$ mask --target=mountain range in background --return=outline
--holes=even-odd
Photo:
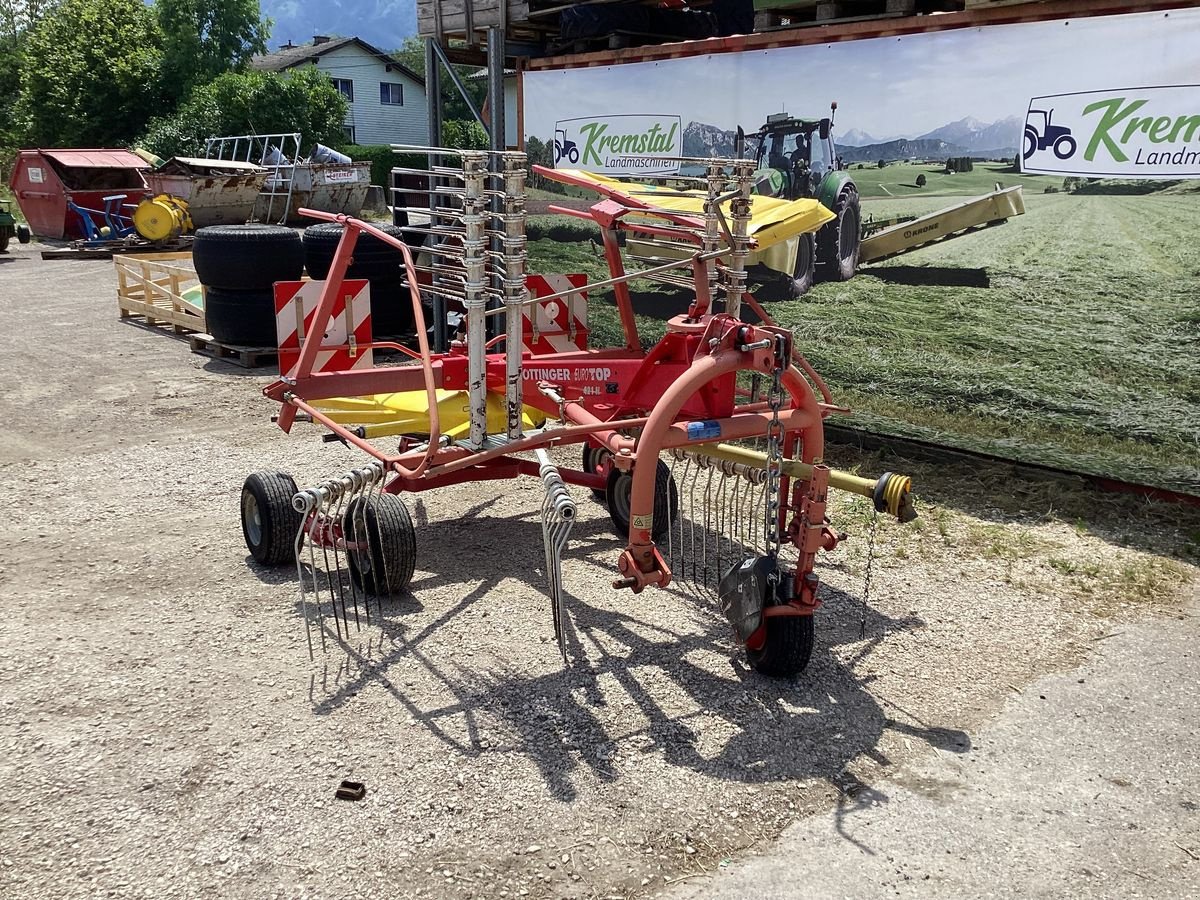
[[[1008,117],[992,123],[985,123],[968,116],[921,135],[909,138],[878,139],[860,129],[851,129],[844,134],[838,134],[835,126],[835,142],[840,156],[847,163],[908,159],[943,158],[955,156],[974,156],[982,158],[1006,158],[1015,156],[1024,125],[1018,117]],[[701,122],[691,122],[683,133],[683,155],[699,157],[728,156],[733,154],[736,131],[722,129]]]
[[[398,49],[406,38],[416,33],[416,0],[324,0],[320,3],[310,3],[299,0],[260,0],[261,14],[274,22],[267,48],[272,52],[290,41],[297,45],[311,42],[314,35],[357,37],[385,52]]]

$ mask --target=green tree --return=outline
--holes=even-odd
[[[13,114],[24,141],[38,145],[97,146],[123,144],[139,132],[161,103],[162,37],[152,11],[139,0],[65,0],[52,15],[44,18],[28,32],[22,66],[20,95]]]
[[[441,91],[444,125],[451,120],[473,119],[470,109],[444,69],[441,73]],[[391,55],[420,77],[425,78],[424,38],[413,36],[406,39],[403,45]],[[454,65],[454,71],[462,82],[476,108],[482,111],[487,91],[487,78],[472,78],[480,70],[480,66]],[[442,140],[448,146],[453,146]]]
[[[156,0],[154,7],[164,40],[164,83],[173,103],[185,98],[193,87],[211,81],[226,71],[243,71],[252,55],[266,52],[271,22],[262,18],[258,0]]]
[[[301,132],[303,149],[306,153],[315,142],[339,145],[342,141],[342,126],[347,110],[346,101],[327,76],[313,66],[303,66],[284,73],[251,71],[243,73],[230,72],[194,89],[174,114],[153,120],[140,143],[160,156],[198,155],[208,137],[256,133],[260,134]]]
[[[443,122],[442,145],[449,148],[462,149],[487,149],[489,145],[489,138],[487,133],[478,122],[471,118],[464,120],[448,120]]]

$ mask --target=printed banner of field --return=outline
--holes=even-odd
[[[1002,187],[1021,185],[1027,213],[995,226],[866,266],[847,283],[821,280],[801,299],[771,302],[771,313],[797,330],[798,344],[854,413],[846,423],[1200,495],[1200,245],[1200,182],[1106,180],[1021,174],[1019,167],[1026,116],[1031,97],[1123,86],[1185,83],[1200,42],[1200,10],[1192,9],[968,30],[607,67],[526,74],[523,98],[527,137],[552,143],[555,121],[566,116],[611,116],[640,110],[651,97],[658,115],[678,115],[685,124],[684,155],[731,156],[737,125],[754,132],[772,112],[820,118],[838,100],[834,131],[837,152],[860,193],[864,220],[923,215]],[[532,245],[550,271],[602,271],[588,247],[543,241]],[[659,284],[645,289],[638,308],[656,329],[681,300]],[[605,306],[598,298],[593,339],[606,335]]]

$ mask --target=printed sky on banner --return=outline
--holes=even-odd
[[[776,111],[808,116],[827,115],[830,101],[838,101],[835,135],[843,145],[933,139],[974,152],[1004,151],[1012,155],[1022,148],[1023,130],[1032,97],[1136,86],[1195,84],[1195,52],[1200,43],[1200,8],[1006,25],[895,37],[655,61],[616,66],[529,72],[523,77],[526,134],[551,143],[560,120],[628,115],[679,116],[684,129],[683,155],[704,155],[738,126],[754,130]]]

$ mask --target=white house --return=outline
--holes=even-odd
[[[304,65],[315,65],[329,76],[348,101],[348,110],[344,125],[346,142],[364,145],[400,143],[423,145],[428,144],[428,121],[424,80],[394,58],[357,37],[335,38],[317,35],[309,44],[283,46],[277,52],[252,58],[251,68],[267,71],[283,71]]]

